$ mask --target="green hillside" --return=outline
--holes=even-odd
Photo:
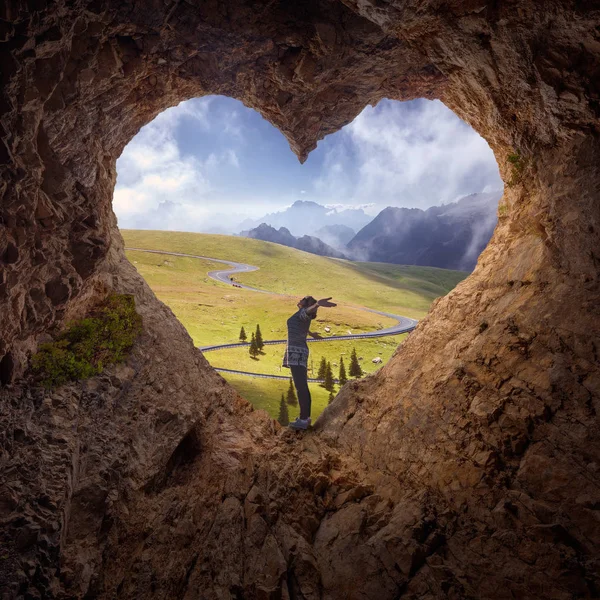
[[[272,418],[277,419],[279,409],[281,394],[286,394],[289,383],[283,380],[271,380],[231,374],[227,374],[227,380],[238,392],[242,396],[251,401],[253,405],[268,412]],[[328,404],[329,393],[318,384],[308,383],[311,395],[311,414],[313,423]],[[289,420],[294,420],[299,414],[299,406],[288,406]]]
[[[207,272],[224,266],[210,261],[135,251],[126,251],[128,257],[159,298],[169,306],[186,328],[197,346],[237,342],[241,326],[250,334],[260,324],[264,339],[286,339],[286,320],[296,309],[297,297],[270,295],[237,288],[214,281],[207,276]],[[324,327],[330,327],[330,335],[363,332],[377,330],[394,324],[395,320],[361,310],[353,305],[346,305],[342,302],[334,309],[321,310],[311,329],[325,335]]]
[[[445,294],[466,277],[466,273],[433,268],[370,263],[360,263],[317,256],[276,244],[241,237],[175,232],[121,230],[126,246],[205,256],[257,265],[261,270],[234,276],[238,282],[284,295],[268,294],[237,288],[214,281],[207,276],[208,271],[224,267],[212,261],[127,250],[126,254],[159,298],[169,306],[188,331],[197,346],[237,342],[242,325],[249,337],[259,323],[264,340],[286,338],[286,319],[295,311],[297,299],[308,294],[318,297],[332,296],[338,307],[321,310],[310,329],[324,336],[373,331],[395,324],[394,320],[361,309],[361,306],[420,319],[425,315],[433,299]],[[333,363],[356,346],[364,371],[371,372],[387,362],[404,335],[383,338],[310,344],[311,355],[316,367],[322,355]],[[242,348],[207,353],[206,357],[214,366],[262,373],[285,374],[280,368],[284,345],[270,346],[255,360]],[[249,377],[227,375],[228,381],[256,406],[267,410],[276,419],[281,382]],[[326,405],[328,393],[318,386],[313,386],[313,420]],[[380,365],[371,362],[376,356],[383,358]]]
[[[349,359],[353,346],[357,351],[357,355],[363,359],[360,361],[361,367],[366,374],[374,372],[389,360],[399,343],[405,338],[407,334],[402,334],[386,337],[366,339],[340,340],[328,342],[309,343],[310,356],[309,360],[309,377],[316,378],[321,357],[332,363],[333,374],[337,379],[340,356],[343,356],[347,372],[349,364]],[[263,353],[256,358],[251,358],[247,347],[236,348],[207,352],[206,357],[213,366],[262,374],[289,375],[289,369],[281,368],[282,358],[285,348],[285,344],[264,346]],[[382,362],[378,364],[371,362],[376,357],[382,358]],[[310,371],[314,362],[314,373]]]
[[[378,263],[360,263],[317,256],[277,244],[242,237],[192,233],[122,230],[126,246],[202,255],[248,263],[260,267],[259,271],[239,275],[238,280],[246,284],[279,293],[300,297],[309,294],[315,297],[332,296],[339,301],[390,312],[402,310],[405,316],[420,318],[427,312],[432,300],[447,293],[466,277],[467,273],[434,268],[393,265]]]

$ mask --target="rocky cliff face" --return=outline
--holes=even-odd
[[[593,2],[497,3],[462,1],[250,3],[74,1],[49,4],[11,1],[0,7],[1,96],[0,379],[2,383],[0,502],[2,509],[0,580],[4,597],[239,598],[597,598],[599,565],[600,368],[599,364],[600,130],[599,126],[600,16]],[[111,207],[116,157],[139,128],[166,106],[209,92],[241,98],[282,130],[302,160],[322,136],[341,128],[367,104],[383,98],[439,97],[487,139],[497,156],[507,188],[499,208],[499,223],[473,274],[439,302],[379,375],[346,386],[312,432],[295,438],[245,403],[211,369],[168,309],[159,303],[125,258]],[[83,313],[109,290],[134,293],[145,329],[128,362],[88,381],[49,392],[33,388],[22,377],[30,353],[52,329]]]

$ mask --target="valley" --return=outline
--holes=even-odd
[[[392,326],[395,320],[363,309],[367,307],[419,319],[425,315],[432,300],[450,291],[466,274],[441,269],[355,262],[325,258],[269,242],[231,236],[170,232],[123,230],[126,247],[199,255],[254,264],[259,270],[236,275],[235,281],[265,290],[273,290],[273,295],[226,285],[208,277],[208,272],[223,268],[223,263],[186,257],[127,250],[126,255],[160,299],[168,305],[187,330],[197,347],[238,342],[242,325],[249,338],[259,323],[265,340],[286,338],[286,319],[294,312],[296,299],[309,293],[317,297],[332,296],[339,303],[335,309],[321,310],[311,329],[324,337],[371,332]],[[361,359],[361,367],[366,374],[373,372],[386,363],[406,334],[387,337],[311,344],[311,358],[315,372],[323,355],[331,363],[336,379],[340,355],[348,358],[354,346]],[[256,359],[250,358],[247,347],[225,349],[206,353],[206,357],[214,367],[277,375],[287,375],[287,369],[280,368],[284,345],[266,346]],[[247,377],[226,373],[225,378],[256,407],[266,410],[276,419],[281,393],[287,390],[287,382]],[[320,414],[328,402],[329,393],[317,384],[311,383],[314,419]],[[381,364],[371,361],[381,357]],[[309,371],[309,377],[317,376]]]

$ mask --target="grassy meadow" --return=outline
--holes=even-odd
[[[233,287],[208,278],[207,272],[225,267],[212,261],[127,250],[126,255],[160,299],[168,305],[186,328],[197,346],[237,342],[242,325],[249,337],[259,323],[264,340],[286,338],[286,319],[295,311],[297,299],[309,294],[317,298],[332,296],[338,307],[320,310],[310,329],[324,336],[373,331],[392,325],[394,320],[360,309],[366,307],[419,319],[424,316],[434,298],[445,294],[466,277],[466,273],[433,268],[394,265],[379,263],[360,263],[317,256],[273,243],[233,236],[157,231],[121,230],[126,246],[206,256],[251,264],[259,267],[258,271],[235,275],[238,282],[282,295],[271,295]],[[384,365],[404,336],[400,335],[381,338],[309,344],[316,371],[322,355],[333,363],[339,361],[340,355],[348,356],[355,345],[364,371],[371,372],[380,367],[370,361],[379,355]],[[262,373],[285,374],[287,370],[280,368],[284,345],[265,346],[264,354],[253,360],[245,348],[211,352],[205,355],[214,366]],[[275,419],[278,412],[281,381],[227,375],[228,381],[257,407],[267,410]],[[327,404],[328,392],[315,385],[310,387],[313,394],[313,420]]]
[[[334,378],[338,377],[340,357],[342,356],[348,373],[351,352],[355,347],[363,371],[366,375],[374,372],[389,360],[398,345],[408,334],[401,334],[393,336],[378,338],[327,342],[309,343],[309,377],[316,378],[322,356],[332,364]],[[265,346],[262,353],[255,359],[250,356],[247,347],[236,348],[207,352],[206,357],[213,366],[263,374],[285,375],[289,373],[288,369],[281,367],[282,359],[285,348],[285,344]],[[371,362],[375,357],[380,357],[383,361],[378,364]],[[314,364],[314,372],[310,371]]]
[[[298,297],[276,296],[233,287],[210,279],[206,272],[225,266],[210,261],[135,251],[127,251],[127,256],[160,299],[168,305],[187,329],[197,346],[238,342],[241,325],[249,335],[260,323],[263,339],[286,339],[286,319],[295,311]],[[357,306],[341,304],[333,309],[321,309],[310,330],[326,335],[324,327],[331,328],[330,335],[372,331],[393,325],[395,320],[361,310]],[[246,283],[242,274],[237,279]]]
[[[281,394],[285,396],[289,385],[289,381],[279,380],[271,380],[231,374],[222,374],[241,396],[251,401],[253,405],[268,412],[276,420],[278,416]],[[308,383],[311,394],[311,417],[314,422],[328,404],[329,393],[318,384]],[[299,405],[293,406],[288,405],[288,414],[291,422],[299,415]]]
[[[238,280],[247,285],[300,298],[308,294],[317,297],[331,296],[340,303],[373,308],[387,312],[393,312],[417,319],[425,315],[428,310],[432,300],[447,293],[466,277],[467,273],[434,268],[393,265],[378,263],[360,263],[317,256],[277,244],[241,237],[190,233],[122,230],[126,246],[202,255],[226,260],[229,259],[258,266],[260,270],[239,275]]]

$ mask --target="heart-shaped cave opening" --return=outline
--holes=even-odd
[[[117,2],[108,0],[85,3],[4,3],[0,9],[1,102],[0,368],[3,469],[2,584],[15,597],[335,597],[597,597],[597,473],[600,456],[597,414],[600,394],[598,289],[599,233],[598,17],[590,2],[555,2],[547,12],[528,4],[319,2]],[[494,234],[471,276],[439,300],[381,371],[344,387],[310,433],[285,432],[261,411],[255,411],[210,367],[170,309],[160,302],[127,259],[111,204],[118,156],[137,132],[167,107],[211,93],[239,99],[279,129],[303,162],[319,140],[349,124],[366,106],[383,100],[439,99],[490,143],[506,186]],[[90,355],[98,363],[112,353],[117,359],[101,373],[46,390],[27,377],[31,356],[77,322],[66,343],[98,335],[104,352]],[[64,343],[49,358],[63,359]],[[88,363],[72,365],[89,375]]]
[[[286,319],[297,310],[296,303],[310,290],[313,297],[335,296],[336,310],[321,310],[311,328],[320,344],[312,344],[307,369],[313,423],[347,380],[371,374],[385,365],[399,344],[427,312],[433,300],[448,293],[474,269],[478,257],[490,239],[497,222],[497,208],[503,189],[494,155],[486,142],[439,101],[419,100],[403,103],[385,100],[362,111],[351,123],[324,139],[301,165],[278,130],[241,102],[225,97],[209,96],[170,107],[142,129],[125,148],[117,163],[117,179],[113,205],[125,243],[126,254],[160,299],[170,307],[212,365],[248,400],[285,426],[301,411],[289,369],[281,367],[287,339]]]

